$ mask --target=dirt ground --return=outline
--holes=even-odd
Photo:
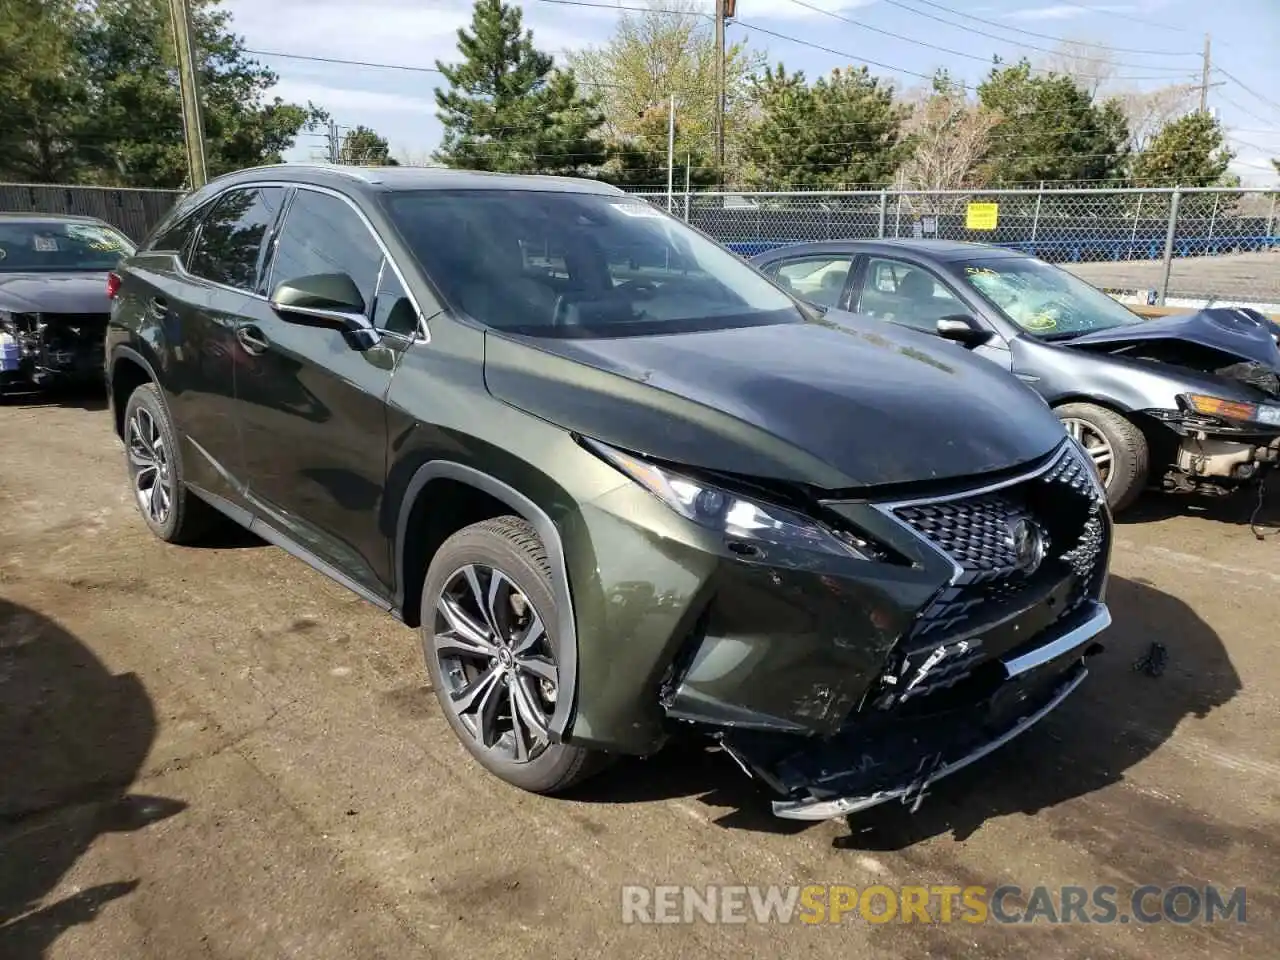
[[[914,817],[899,805],[840,821],[798,826],[771,817],[766,800],[725,756],[682,745],[649,760],[624,763],[568,799],[539,799],[503,786],[469,761],[449,732],[427,686],[415,635],[277,549],[234,534],[207,548],[169,548],[148,535],[126,492],[122,454],[102,409],[91,402],[0,406],[0,957],[187,960],[551,957],[828,957],[1187,958],[1274,955],[1280,873],[1280,534],[1259,543],[1246,523],[1251,502],[1202,510],[1155,499],[1119,527],[1109,596],[1115,621],[1087,684],[1039,729],[934,790]],[[1030,925],[915,923],[626,925],[620,917],[623,884],[795,884],[1116,885],[1123,900],[1139,884],[1247,887],[1247,923]],[[1168,646],[1167,670],[1156,678],[1132,668],[1154,640]],[[1262,519],[1280,524],[1279,498],[1265,505]]]

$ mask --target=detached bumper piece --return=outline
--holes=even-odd
[[[1057,708],[1087,676],[1086,658],[1102,648],[1091,640],[1112,622],[1102,603],[1089,603],[1040,646],[999,661],[1001,676],[988,696],[979,701],[906,717],[889,711],[858,715],[833,738],[798,745],[794,737],[736,732],[724,735],[720,743],[746,771],[768,785],[783,798],[773,801],[773,813],[786,819],[817,820],[836,818],[895,800],[918,810],[929,786],[977,761],[1019,736]]]

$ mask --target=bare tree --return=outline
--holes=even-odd
[[[1198,96],[1198,84],[1166,86],[1146,91],[1129,91],[1118,94],[1128,123],[1131,146],[1136,153],[1145,150],[1154,136],[1171,122],[1191,112]]]
[[[1113,85],[1117,72],[1117,59],[1113,51],[1103,45],[1079,41],[1063,40],[1058,45],[1056,51],[1043,58],[1039,65],[1040,69],[1071,77],[1079,87],[1089,93],[1092,98],[1096,99]]]
[[[952,190],[981,185],[978,178],[979,164],[989,145],[991,132],[1000,119],[998,115],[966,97],[964,89],[940,76],[931,89],[913,91],[908,98],[913,110],[904,126],[904,136],[914,147],[912,154],[899,170],[895,179],[899,189],[918,190]]]

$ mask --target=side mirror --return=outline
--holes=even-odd
[[[307,276],[280,283],[271,295],[270,302],[274,310],[287,322],[339,330],[357,347],[368,346],[377,339],[376,331],[366,315],[366,305],[358,287],[349,275],[341,273]]]
[[[968,315],[958,314],[940,318],[937,322],[936,332],[939,337],[957,342],[969,349],[982,345],[992,338],[994,332],[982,326],[976,319]]]

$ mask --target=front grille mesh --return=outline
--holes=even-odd
[[[1073,583],[1059,617],[1067,616],[1100,590],[1109,526],[1091,465],[1073,444],[1066,444],[1049,467],[1037,475],[997,491],[935,503],[914,503],[894,507],[891,513],[953,561],[960,570],[953,583],[938,593],[899,648],[904,658],[893,673],[907,678],[942,647],[948,653],[911,692],[913,698],[957,683],[982,659],[976,637],[984,628],[1017,608],[1022,594],[1032,587],[1051,588],[1071,577]],[[1036,524],[1044,544],[1044,559],[1035,571],[1022,572],[1011,532],[1021,519]],[[970,648],[960,657],[951,653],[959,639],[967,639]]]

